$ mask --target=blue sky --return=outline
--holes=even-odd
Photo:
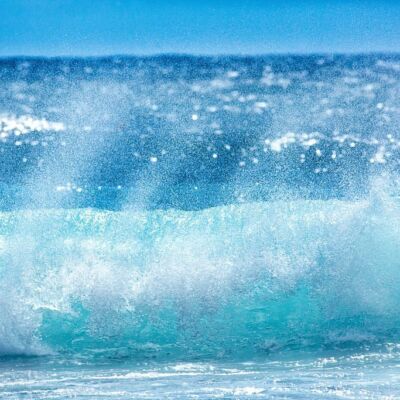
[[[187,53],[202,54],[251,54],[278,53],[400,51],[400,0],[285,0],[142,0],[0,0],[0,55],[96,55],[119,54]]]

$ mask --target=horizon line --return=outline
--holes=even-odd
[[[371,51],[337,51],[329,52],[325,51],[317,52],[289,52],[251,53],[221,53],[215,54],[207,53],[165,52],[158,52],[149,54],[141,53],[120,53],[100,54],[92,55],[76,54],[44,55],[40,54],[34,55],[19,54],[3,55],[0,54],[0,60],[9,59],[94,59],[117,58],[150,58],[173,57],[213,58],[258,58],[276,56],[297,56],[301,57],[308,56],[360,56],[383,55],[400,56],[400,50],[373,50]]]

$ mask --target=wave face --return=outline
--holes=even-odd
[[[199,357],[260,354],[292,348],[322,348],[391,340],[399,334],[400,310],[400,214],[397,204],[390,199],[357,202],[329,201],[297,201],[225,206],[194,212],[176,211],[113,212],[90,210],[51,210],[4,213],[0,214],[0,288],[2,295],[0,303],[0,354],[47,354],[55,352],[78,354],[104,354],[118,356]]]

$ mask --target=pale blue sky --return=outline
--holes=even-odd
[[[246,54],[287,53],[400,51],[400,1],[378,0],[328,0],[324,1],[310,0],[268,0],[172,0],[168,1],[156,0],[0,0],[0,55],[89,55],[179,53],[210,54]]]

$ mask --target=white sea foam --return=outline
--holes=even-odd
[[[253,350],[269,340],[279,343],[278,347],[293,339],[287,326],[297,324],[295,336],[319,336],[336,343],[374,340],[383,331],[393,329],[398,321],[400,273],[398,262],[400,215],[395,200],[371,194],[371,201],[345,202],[336,200],[281,202],[227,206],[195,212],[168,211],[138,212],[106,212],[90,210],[26,211],[0,214],[1,251],[0,287],[9,294],[0,301],[1,353],[38,353],[66,346],[70,349],[101,348],[107,337],[108,348],[132,345],[138,351],[159,351],[184,345],[195,351],[199,343],[214,351],[224,351],[250,341]],[[326,321],[353,318],[355,322],[362,315],[370,315],[371,322],[364,321],[361,337],[356,323],[324,329]],[[196,343],[192,336],[201,331],[202,339]],[[54,343],[56,337],[64,337],[64,342]],[[165,332],[163,340],[157,333],[160,329]],[[374,326],[377,317],[383,325]],[[241,320],[253,327],[246,329]]]

